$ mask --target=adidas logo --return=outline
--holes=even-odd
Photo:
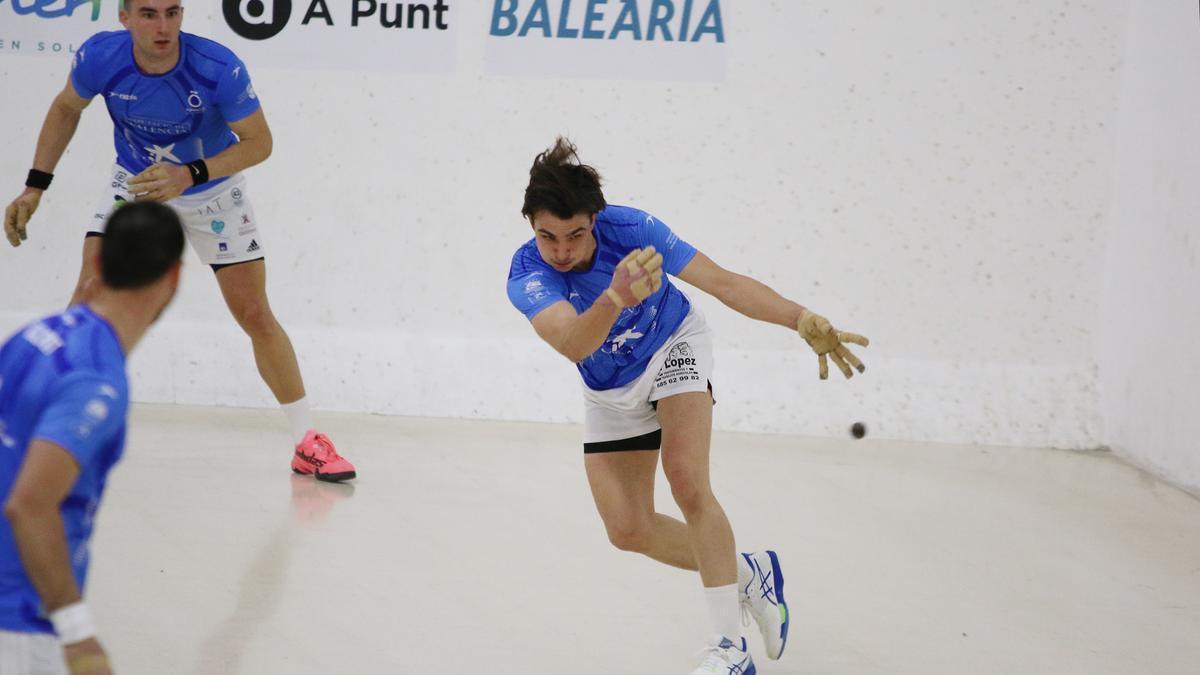
[[[258,245],[256,240],[252,239],[251,243],[247,249],[247,253],[255,252],[260,250],[260,246]]]

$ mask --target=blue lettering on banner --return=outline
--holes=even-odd
[[[497,37],[526,37],[532,34],[546,38],[683,42],[698,42],[707,37],[713,42],[725,43],[725,36],[720,0],[494,0],[490,34]],[[576,6],[575,21],[572,21],[572,2]]]
[[[72,16],[77,8],[83,5],[92,5],[91,20],[96,22],[99,18],[102,0],[10,0],[11,5],[16,14],[21,15],[33,14],[40,18],[49,19]],[[6,0],[0,0],[1,5]]]

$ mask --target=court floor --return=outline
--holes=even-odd
[[[361,478],[350,485],[325,485],[288,473],[289,445],[282,414],[273,411],[167,406],[135,407],[127,456],[114,472],[99,518],[88,597],[117,672],[188,675],[373,673],[686,675],[707,631],[698,577],[610,548],[587,491],[577,427],[351,415],[319,415],[323,427],[358,466]],[[1200,660],[1200,501],[1105,454],[717,433],[714,444],[714,482],[743,549],[773,547],[781,554],[793,619],[792,640],[782,661],[769,662],[752,634],[759,672],[766,674],[1195,674]],[[677,514],[660,477],[659,509]]]

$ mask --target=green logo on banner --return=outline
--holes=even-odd
[[[73,16],[75,12],[81,5],[92,5],[91,21],[98,21],[100,14],[102,0],[11,0],[12,9],[19,15],[26,15],[33,14],[40,18],[50,19]],[[6,0],[0,0],[1,5]]]

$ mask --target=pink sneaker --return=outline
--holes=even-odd
[[[297,445],[291,465],[293,472],[300,474],[311,474],[318,480],[337,482],[356,478],[354,466],[347,460],[339,455],[330,439],[325,435],[315,430],[309,430],[301,443]]]

